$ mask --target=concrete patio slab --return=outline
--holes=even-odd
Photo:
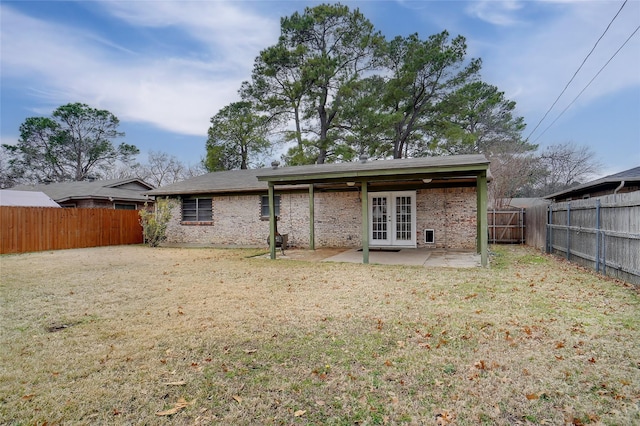
[[[449,250],[420,248],[418,249],[402,249],[395,251],[370,250],[369,259],[369,264],[400,265],[408,265],[430,267],[445,267],[462,268],[481,267],[481,256],[474,251],[455,251]],[[357,249],[350,249],[336,255],[323,259],[322,262],[333,262],[362,263],[362,252]]]

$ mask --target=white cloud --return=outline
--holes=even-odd
[[[168,27],[176,27],[188,34],[192,39],[201,41],[213,52],[236,65],[245,67],[252,62],[259,50],[277,41],[279,22],[255,14],[245,5],[238,3],[215,1],[198,1],[194,2],[178,1],[170,1],[154,2],[151,7],[149,2],[125,1],[121,2],[103,1],[102,5],[108,13],[134,26],[159,28]]]
[[[142,52],[133,52],[93,33],[31,18],[3,5],[2,10],[2,77],[28,81],[32,94],[54,107],[63,103],[79,101],[110,110],[123,121],[129,120],[149,123],[165,130],[192,135],[206,135],[210,117],[225,105],[237,99],[237,91],[242,81],[249,77],[254,58],[262,48],[277,40],[278,23],[255,16],[230,4],[215,2],[182,3],[165,1],[154,3],[152,8],[148,2],[106,2],[105,6],[110,12],[131,24],[148,26],[169,25],[178,27],[208,47],[219,60],[185,58],[177,54],[173,56],[154,57]]]
[[[522,8],[522,4],[520,2],[512,0],[501,1],[483,0],[481,1],[474,1],[466,8],[466,12],[470,15],[495,25],[504,26],[514,26],[522,22],[516,17],[517,13],[516,12]]]

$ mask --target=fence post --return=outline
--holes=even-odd
[[[552,253],[552,207],[553,203],[548,206],[548,213],[546,231],[546,243],[545,245],[547,253],[550,254]]]
[[[596,240],[595,254],[596,262],[596,272],[600,272],[600,199],[597,199],[596,204],[596,234],[595,232]]]
[[[606,233],[602,232],[602,248],[603,254],[602,265],[603,275],[606,275]]]
[[[567,204],[567,219],[566,223],[567,223],[566,248],[567,252],[566,253],[567,260],[570,260],[570,234],[571,214],[571,206],[570,202],[568,203]]]
[[[492,238],[491,243],[494,244],[496,243],[496,210],[497,209],[493,208],[492,213],[492,220],[491,231],[490,235],[492,235]]]
[[[525,242],[525,211],[523,207],[522,209],[521,207],[519,216],[520,220],[520,224],[519,222],[520,228],[520,244],[524,244]]]

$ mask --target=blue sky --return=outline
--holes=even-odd
[[[56,107],[73,101],[112,111],[119,119],[127,141],[141,148],[140,161],[144,162],[149,150],[166,152],[186,163],[194,163],[204,156],[209,120],[222,107],[239,99],[237,92],[241,82],[248,79],[257,53],[278,41],[280,18],[321,2],[293,1],[4,1],[0,1],[0,136],[3,143],[16,143],[20,124],[28,117],[49,115]],[[342,1],[352,8],[358,8],[387,38],[417,32],[423,38],[446,29],[453,36],[460,34],[467,38],[469,56],[483,59],[482,77],[517,103],[517,113],[525,118],[528,136],[566,85],[622,5],[623,1],[575,1],[557,0],[535,1]],[[640,165],[640,31],[635,34],[569,109],[546,132],[545,130],[600,70],[640,24],[640,0],[629,0],[561,99],[529,139],[543,147],[568,140],[592,148],[604,166],[600,175],[613,173]]]

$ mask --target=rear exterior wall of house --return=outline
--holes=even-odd
[[[269,219],[261,216],[261,195],[215,195],[206,197],[212,200],[212,221],[182,223],[181,201],[173,204],[172,217],[167,229],[167,243],[224,246],[266,247],[269,230]],[[427,247],[457,249],[473,249],[476,245],[476,188],[459,188],[420,189],[416,191],[416,222],[418,247]],[[359,191],[346,192],[319,192],[315,194],[315,247],[361,247],[361,204]],[[304,248],[309,246],[309,201],[308,192],[298,193],[280,193],[280,214],[277,227],[280,234],[288,234],[289,246]],[[424,229],[434,229],[435,244],[425,244]]]

